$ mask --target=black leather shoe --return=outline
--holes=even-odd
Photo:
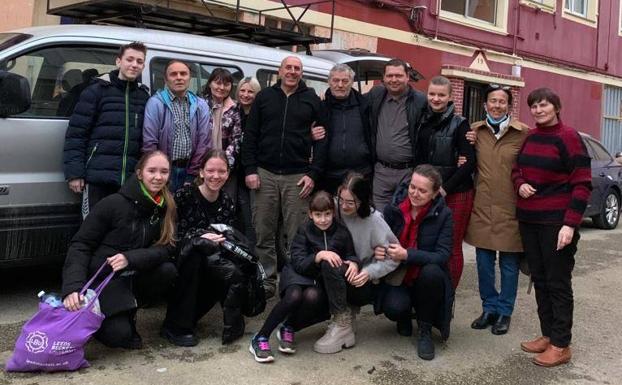
[[[507,333],[509,329],[511,320],[511,316],[499,316],[497,320],[491,329],[492,334],[498,335],[502,335]]]
[[[480,316],[472,322],[471,327],[471,328],[476,329],[485,329],[489,326],[494,324],[496,321],[498,317],[498,315],[493,313],[486,312],[484,311]]]
[[[177,346],[188,347],[196,346],[198,344],[198,340],[195,335],[190,333],[188,334],[177,334],[165,327],[163,327],[160,332],[160,336],[166,339],[171,343]]]
[[[413,332],[413,329],[412,320],[408,318],[406,319],[398,320],[396,326],[398,335],[405,336],[407,337],[412,336]]]

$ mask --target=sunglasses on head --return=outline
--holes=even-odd
[[[490,84],[489,87],[493,89],[500,89],[506,91],[511,91],[511,87],[509,86],[505,86],[497,84]]]

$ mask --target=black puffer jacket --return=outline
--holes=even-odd
[[[128,267],[117,273],[100,297],[101,309],[106,316],[135,308],[136,300],[132,291],[131,277],[123,274],[127,271],[139,271],[152,269],[163,263],[170,262],[173,251],[172,247],[154,245],[159,238],[166,209],[165,204],[161,207],[145,196],[136,177],[132,176],[119,192],[111,195],[98,202],[83,222],[78,232],[71,241],[63,271],[62,297],[80,290],[83,286],[105,261],[109,257],[122,252],[128,260]],[[110,267],[106,267],[104,274],[111,272]],[[95,286],[100,282],[95,282]]]
[[[148,88],[135,82],[122,81],[118,77],[118,69],[109,74],[108,79],[100,78],[94,79],[92,84],[83,91],[71,117],[66,134],[63,158],[65,176],[67,180],[82,178],[88,183],[122,185],[132,173],[141,154],[143,120],[145,105],[149,97]]]
[[[312,221],[307,221],[300,226],[297,233],[292,242],[290,248],[290,259],[289,263],[285,265],[281,273],[280,279],[279,290],[282,293],[289,286],[293,284],[304,285],[313,285],[320,275],[321,271],[320,265],[315,262],[315,257],[318,252],[325,250],[332,251],[339,255],[344,260],[355,261],[360,268],[361,263],[355,252],[352,237],[347,228],[335,220],[327,230],[323,231],[317,228]]]
[[[326,138],[315,142],[311,139],[311,128],[313,123],[326,127],[326,116],[320,99],[312,88],[308,88],[301,80],[296,91],[288,97],[283,91],[279,80],[276,84],[259,92],[252,106],[246,125],[242,146],[242,161],[246,175],[258,173],[256,168],[260,167],[277,174],[291,174],[304,173],[316,181],[322,173],[326,158]],[[314,157],[310,163],[312,151]]]

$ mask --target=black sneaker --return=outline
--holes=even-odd
[[[251,341],[249,348],[250,353],[253,354],[255,361],[262,363],[274,362],[274,357],[272,352],[270,346],[268,338],[261,336],[254,335]]]
[[[277,338],[279,342],[279,351],[283,353],[292,354],[296,353],[295,337],[295,333],[293,329],[287,326],[283,325],[277,332]]]

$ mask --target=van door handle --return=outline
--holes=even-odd
[[[9,195],[10,191],[10,185],[0,185],[0,195]]]

